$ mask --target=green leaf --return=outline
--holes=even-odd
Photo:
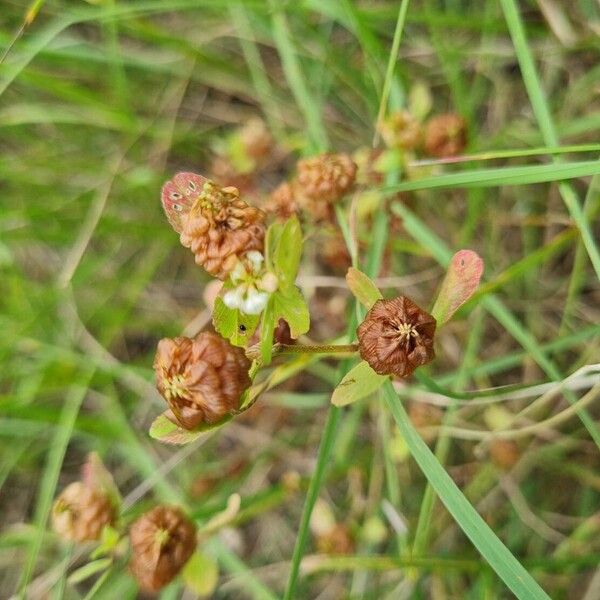
[[[273,259],[278,247],[279,241],[282,235],[284,225],[278,221],[270,225],[265,236],[265,260],[267,271],[274,271],[275,269]]]
[[[263,366],[269,365],[271,361],[274,332],[276,319],[274,309],[275,298],[278,292],[275,292],[269,299],[262,316],[261,327],[261,334],[260,345],[261,357]]]
[[[384,398],[413,457],[454,519],[484,558],[514,594],[521,600],[549,600],[548,596],[496,535],[463,494],[416,431],[390,381],[384,385]]]
[[[68,578],[69,583],[74,585],[79,583],[102,571],[106,570],[112,563],[112,558],[102,558],[88,563],[72,572]]]
[[[219,577],[219,570],[216,561],[211,557],[201,553],[195,552],[185,565],[182,571],[182,576],[184,580],[186,587],[199,596],[208,596],[212,595],[216,588]]]
[[[347,405],[369,396],[380,388],[388,378],[388,376],[380,375],[375,372],[366,361],[361,361],[345,375],[332,394],[331,401],[334,405],[339,407]]]
[[[117,546],[121,538],[118,530],[108,525],[103,527],[101,533],[100,542],[97,548],[90,554],[90,558],[95,559],[113,553]]]
[[[297,217],[293,216],[286,221],[276,244],[272,249],[272,261],[275,272],[279,279],[279,285],[281,289],[286,289],[293,285],[297,276],[302,254],[302,248],[303,244],[301,227]]]
[[[281,318],[286,320],[290,328],[291,336],[297,338],[308,331],[310,327],[310,316],[306,301],[299,289],[295,286],[291,286],[288,290],[278,290],[271,298],[273,304],[274,314],[274,324]]]
[[[354,296],[369,310],[377,300],[382,299],[382,296],[379,290],[371,279],[361,271],[353,267],[350,267],[346,275],[346,280],[349,287]]]
[[[452,258],[432,311],[432,315],[437,321],[438,327],[449,321],[458,308],[466,302],[475,292],[479,284],[484,268],[484,262],[476,253],[470,250],[459,250]]]
[[[222,336],[230,341],[233,345],[245,348],[256,329],[260,320],[260,315],[249,315],[242,313],[237,309],[231,309],[225,305],[220,295],[215,302],[213,313],[213,324],[217,332]]]
[[[203,425],[193,430],[187,430],[180,427],[174,423],[163,413],[154,420],[150,428],[149,433],[150,437],[164,443],[176,445],[183,445],[191,443],[210,430],[221,426],[233,418],[230,415],[226,416],[218,422],[208,425]]]

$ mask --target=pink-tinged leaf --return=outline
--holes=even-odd
[[[471,297],[478,287],[484,268],[484,262],[478,254],[470,250],[460,250],[452,258],[438,296],[431,313],[435,318],[439,327],[450,319],[457,310]]]
[[[116,507],[119,507],[122,501],[120,493],[111,474],[104,465],[100,457],[95,451],[88,455],[86,462],[82,468],[82,480],[87,486],[104,492],[111,500]]]
[[[166,411],[155,419],[150,428],[149,433],[151,437],[163,443],[177,445],[183,445],[191,443],[212,429],[219,427],[233,418],[228,415],[218,422],[210,425],[204,425],[193,430],[187,430],[180,427],[171,420],[168,415],[172,415],[171,411]]]
[[[204,185],[208,180],[202,176],[189,172],[182,172],[175,175],[172,180],[166,182],[162,188],[161,197],[162,205],[168,220],[172,227],[177,233],[181,233],[182,229],[182,222],[185,216],[190,210],[202,192]]]

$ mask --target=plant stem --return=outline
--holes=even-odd
[[[292,354],[296,353],[301,354],[321,354],[354,353],[358,351],[358,344],[347,344],[345,345],[327,344],[307,345],[295,344],[277,344],[273,350],[274,354]]]
[[[272,352],[272,357],[281,354],[351,354],[358,351],[358,344],[348,344],[344,345],[330,344],[317,344],[313,345],[291,344],[278,344],[273,345]],[[246,356],[252,360],[260,360],[260,349],[258,344],[247,349]]]

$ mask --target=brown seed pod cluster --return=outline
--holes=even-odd
[[[214,424],[239,408],[243,392],[250,386],[251,382],[248,372],[250,364],[242,349],[233,346],[226,340],[218,335],[208,332],[202,332],[192,339],[186,337],[166,338],[159,342],[154,362],[157,388],[169,405],[172,415],[172,420],[185,429],[193,429],[202,424]]]
[[[298,161],[296,178],[282,184],[272,193],[267,204],[267,210],[282,219],[288,218],[301,210],[305,212],[310,219],[316,222],[330,220],[333,215],[333,205],[352,189],[356,181],[357,166],[349,155],[344,153],[336,154],[327,153]]]
[[[283,182],[270,194],[269,198],[264,207],[267,212],[273,214],[279,221],[285,221],[289,218],[300,213],[300,208],[297,201],[297,195],[295,191],[293,182]]]
[[[132,555],[130,562],[130,570],[142,589],[149,592],[155,592],[163,588],[177,576],[195,550],[197,544],[196,533],[196,526],[177,507],[162,505],[156,507],[143,515],[133,523],[130,529],[130,539]]]
[[[298,161],[297,168],[297,185],[299,192],[298,200],[303,209],[307,211],[316,220],[322,220],[330,218],[333,205],[351,190],[355,182],[357,166],[348,154],[324,154]]]
[[[405,295],[389,300],[378,300],[369,311],[357,331],[360,355],[378,373],[384,375],[394,375],[401,378],[409,377],[416,368],[429,362],[435,357],[433,343],[436,326],[436,320]]]
[[[240,256],[251,250],[263,251],[265,228],[264,222],[265,214],[262,210],[249,205],[239,197],[239,192],[235,187],[221,188],[211,182],[207,182],[184,221],[180,237],[181,243],[193,251],[196,263],[203,267],[210,274],[221,279],[226,279]]]
[[[467,124],[464,118],[455,113],[446,113],[432,117],[428,122],[425,129],[424,138],[424,150],[428,155],[439,158],[450,157],[461,154],[464,150],[467,144]]]
[[[52,513],[52,525],[55,532],[62,538],[77,542],[95,541],[100,539],[103,527],[114,525],[116,518],[116,510],[108,495],[101,491],[82,482],[74,482],[66,487],[54,502]]]

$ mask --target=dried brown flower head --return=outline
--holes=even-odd
[[[521,452],[517,444],[513,440],[495,439],[489,444],[489,452],[492,463],[501,470],[507,471],[513,468],[520,458]]]
[[[333,273],[345,274],[352,263],[352,259],[350,253],[342,235],[338,234],[325,238],[319,245],[319,250],[318,257],[325,267]]]
[[[467,142],[467,124],[464,118],[457,114],[453,113],[446,113],[431,118],[427,123],[424,138],[424,146],[426,153],[432,156],[441,158],[455,156],[461,154],[465,149]]]
[[[293,216],[299,214],[300,208],[299,208],[293,183],[283,182],[271,193],[264,207],[267,212],[274,214],[277,219],[284,221]]]
[[[270,154],[273,149],[274,143],[273,137],[262,119],[256,118],[250,118],[239,130],[239,134],[242,145],[247,155],[257,160],[264,158]]]
[[[153,592],[160,590],[177,576],[196,548],[196,527],[193,522],[186,518],[179,508],[170,506],[158,506],[143,515],[133,523],[130,529],[130,538],[132,553],[130,564],[130,570],[143,590]]]
[[[416,148],[419,144],[421,139],[421,124],[407,111],[401,110],[392,113],[380,126],[380,132],[385,142],[388,147],[409,150]]]
[[[322,218],[321,213],[331,213],[331,205],[337,201],[350,191],[354,184],[356,176],[357,166],[349,155],[343,154],[324,154],[314,157],[298,161],[297,168],[297,182],[299,190],[299,201],[304,209],[313,215],[316,219]]]
[[[328,532],[318,536],[316,542],[317,548],[320,553],[332,555],[342,555],[354,553],[355,545],[354,540],[348,526],[342,523],[337,523]]]
[[[183,221],[180,239],[182,244],[194,252],[196,262],[212,275],[225,280],[240,256],[251,250],[263,251],[265,228],[264,223],[265,213],[259,209],[249,205],[239,197],[238,189],[231,187],[221,188],[212,182],[207,181],[194,204]]]
[[[192,429],[204,423],[209,424],[217,422],[227,415],[239,408],[242,394],[251,382],[248,372],[250,364],[242,349],[232,346],[228,341],[216,334],[208,332],[202,332],[192,339],[186,337],[166,338],[159,342],[154,363],[158,391],[166,400],[173,414],[173,420],[186,429]]]
[[[360,355],[377,373],[385,375],[389,374],[404,378],[410,376],[416,368],[429,362],[434,358],[433,340],[436,327],[436,320],[407,297],[402,296],[389,300],[378,300],[368,312],[365,319],[357,330]]]
[[[53,528],[58,535],[66,539],[78,542],[93,541],[100,539],[103,528],[114,524],[116,517],[116,510],[107,494],[82,482],[74,482],[66,487],[54,502],[52,513],[52,522]]]

